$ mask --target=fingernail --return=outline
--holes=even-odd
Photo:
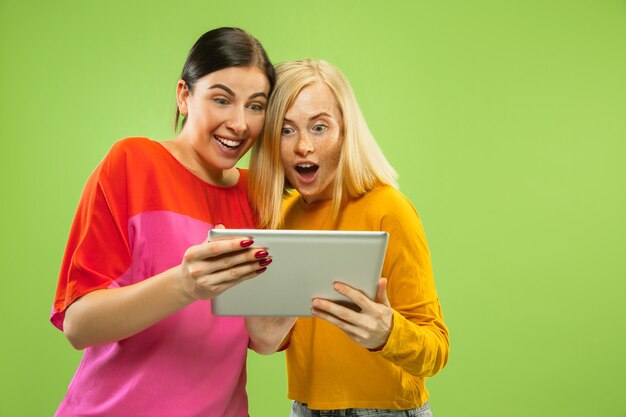
[[[251,246],[254,242],[253,240],[242,240],[240,243],[241,247],[247,247]]]
[[[260,274],[266,271],[267,268],[263,267],[265,268],[261,268],[256,271],[258,275],[259,274]]]
[[[271,263],[272,263],[272,259],[270,258],[269,258],[259,261],[259,265],[262,267],[265,267]]]
[[[266,251],[264,250],[260,250],[255,253],[255,257],[259,259],[259,258],[263,258],[267,257],[269,253]]]

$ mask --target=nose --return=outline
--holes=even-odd
[[[233,108],[228,118],[225,123],[226,127],[232,131],[238,136],[244,135],[247,131],[247,121],[245,117],[245,109]]]
[[[314,150],[313,142],[310,139],[306,133],[303,132],[298,135],[298,138],[294,149],[295,153],[301,156],[305,156],[313,152]]]

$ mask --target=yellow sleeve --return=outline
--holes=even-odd
[[[393,310],[393,327],[387,342],[381,350],[372,354],[379,355],[400,367],[410,374],[424,377],[434,375],[444,367],[448,360],[449,346],[448,330],[444,322],[434,283],[429,251],[421,222],[417,213],[409,201],[397,191],[389,198],[381,199],[380,204],[384,209],[381,219],[381,229],[389,232],[389,242],[382,275],[388,279],[387,293]]]

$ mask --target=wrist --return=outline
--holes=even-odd
[[[387,344],[391,335],[394,325],[394,314],[392,309],[390,309],[390,314],[388,323],[388,329],[384,337],[384,341],[378,346],[374,348],[369,348],[367,349],[371,352],[378,352],[382,351]]]
[[[183,270],[182,265],[174,267],[167,271],[168,275],[165,279],[168,279],[175,295],[175,299],[184,307],[198,300],[198,298],[190,285],[186,282]]]

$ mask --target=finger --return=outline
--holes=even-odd
[[[325,314],[331,315],[341,320],[346,323],[356,326],[361,325],[363,318],[361,314],[341,305],[331,301],[317,298],[313,300],[312,304],[315,309]]]
[[[367,334],[360,328],[351,323],[345,321],[323,310],[313,307],[311,312],[314,317],[322,319],[334,325],[344,332],[356,341],[359,342],[367,338]]]
[[[260,267],[267,267],[272,261],[272,259],[268,252],[265,248],[251,248],[244,251],[241,251],[219,256],[220,257],[207,258],[204,262],[207,266],[208,272],[213,273],[222,270],[227,270],[244,264],[251,263],[256,264]]]
[[[211,293],[213,297],[218,295],[231,288],[243,282],[254,278],[258,276],[264,272],[267,268],[262,268],[248,274],[242,276],[236,279],[224,282],[216,283],[207,281],[207,282],[202,284],[201,286]]]
[[[390,302],[388,298],[386,290],[388,281],[386,278],[380,278],[377,288],[377,293],[375,298],[376,302],[388,306],[386,307],[391,307]]]
[[[209,274],[221,270],[229,269],[235,266],[249,262],[258,261],[266,261],[270,257],[266,248],[243,248],[231,245],[233,243],[219,241],[221,242],[214,242],[211,246],[201,245],[191,247],[186,251],[183,257],[183,261],[193,277],[196,278],[203,274]],[[223,253],[226,250],[233,250],[234,246],[235,251]]]
[[[346,284],[339,282],[335,282],[333,286],[334,290],[340,294],[346,297],[352,301],[356,304],[363,310],[367,309],[372,307],[373,302],[359,290],[353,288]]]
[[[194,252],[196,259],[204,259],[245,250],[253,245],[254,241],[248,237],[243,236],[233,237],[215,239],[209,242],[209,241],[200,244]]]
[[[252,278],[267,270],[267,266],[261,266],[259,260],[238,265],[227,269],[217,271],[206,275],[198,280],[199,285],[206,288],[213,286],[221,286],[230,287],[235,285],[244,280]]]
[[[258,276],[264,272],[265,272],[267,268],[266,267],[258,268],[257,266],[257,269],[255,269],[251,272],[237,278],[224,283],[228,289],[229,288],[230,288],[241,283],[242,282],[249,280]]]
[[[323,319],[345,331],[355,332],[358,327],[352,323],[344,320],[340,318],[321,308],[314,305],[311,310],[312,316]]]

